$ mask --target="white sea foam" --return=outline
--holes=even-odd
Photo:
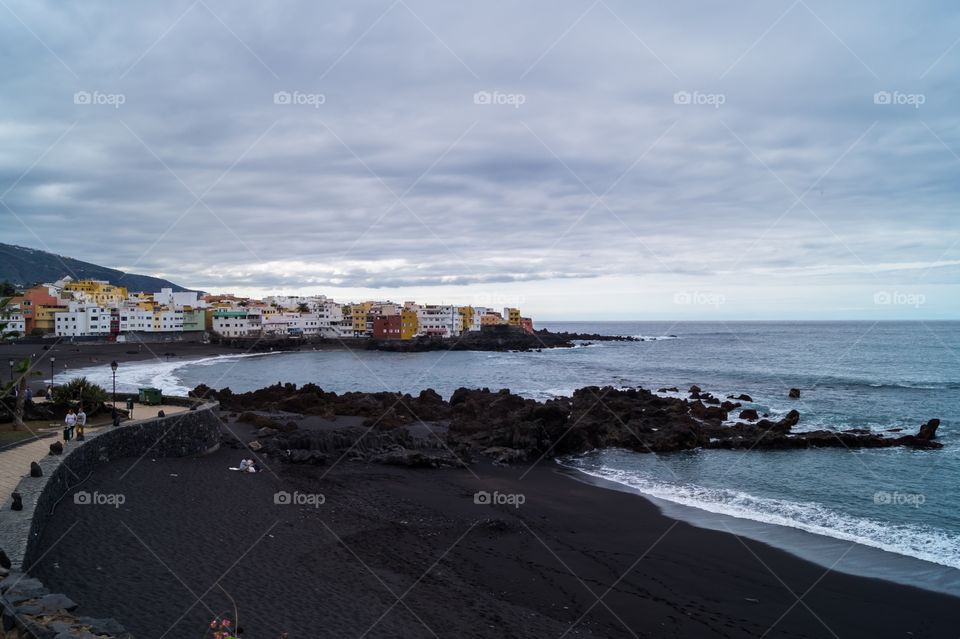
[[[672,335],[661,336],[639,335],[633,335],[632,337],[636,339],[640,339],[646,341],[658,341],[679,339],[678,336]]]
[[[693,484],[679,485],[649,479],[629,471],[603,466],[599,468],[582,468],[574,460],[572,467],[585,474],[627,486],[645,495],[713,513],[770,524],[798,529],[815,534],[856,543],[954,568],[960,569],[960,534],[921,525],[905,525],[852,516],[834,511],[814,502],[801,502],[760,497],[739,491],[708,488]]]
[[[172,395],[185,396],[192,388],[184,385],[182,379],[177,375],[177,371],[187,366],[209,366],[232,360],[264,356],[280,353],[249,353],[230,355],[221,355],[194,360],[150,360],[122,363],[116,373],[117,391],[122,392],[134,392],[143,387],[157,387],[165,394]],[[98,365],[71,370],[69,377],[86,377],[90,382],[112,390],[112,372],[108,365]]]

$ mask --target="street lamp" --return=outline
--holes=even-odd
[[[52,387],[54,385],[55,375],[54,365],[55,361],[55,357],[51,356],[50,358],[51,374],[51,381],[50,383]]]
[[[112,370],[113,382],[113,391],[112,412],[112,416],[114,425],[118,424],[117,423],[116,398],[116,373],[118,366],[118,364],[115,360],[111,362],[110,366]]]

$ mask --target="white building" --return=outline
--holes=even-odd
[[[2,330],[3,333],[12,337],[21,337],[25,335],[25,318],[18,312],[10,312],[10,313],[0,317],[0,324],[5,324]]]
[[[315,336],[320,334],[321,328],[319,316],[314,313],[281,313],[271,315],[262,319],[261,331],[263,335]]]
[[[206,306],[206,302],[200,300],[196,292],[175,292],[170,288],[162,288],[160,292],[152,294],[154,301],[163,306],[182,309],[183,307],[202,308]]]
[[[418,310],[419,335],[423,335],[447,338],[460,336],[461,320],[458,307],[446,305],[425,305]]]
[[[262,317],[259,309],[238,309],[226,311],[218,310],[213,313],[212,322],[212,332],[224,337],[256,337],[261,334],[262,326]]]
[[[55,334],[60,337],[108,336],[111,332],[111,325],[112,315],[110,310],[96,305],[70,302],[68,311],[55,313]]]

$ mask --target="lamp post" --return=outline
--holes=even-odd
[[[112,417],[114,425],[118,424],[117,423],[116,398],[116,373],[118,366],[118,364],[115,360],[111,362],[110,366],[112,370],[113,384],[112,412]]]
[[[51,376],[51,387],[54,385],[55,375],[54,365],[56,357],[51,356],[50,358]]]

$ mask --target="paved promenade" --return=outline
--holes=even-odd
[[[49,453],[49,445],[56,441],[63,441],[58,427],[56,436],[43,438],[35,441],[10,448],[0,452],[0,505],[4,502],[15,489],[20,480],[29,473],[30,463],[45,458]],[[157,406],[145,406],[137,404],[134,410],[134,419],[143,419],[155,416],[161,409],[167,416],[188,410],[182,406],[163,405]],[[102,425],[95,427],[88,426],[85,430],[87,434],[95,433],[113,426],[107,425]],[[75,441],[64,442],[65,452],[81,444]],[[36,434],[43,434],[49,432],[48,428],[44,429]]]

